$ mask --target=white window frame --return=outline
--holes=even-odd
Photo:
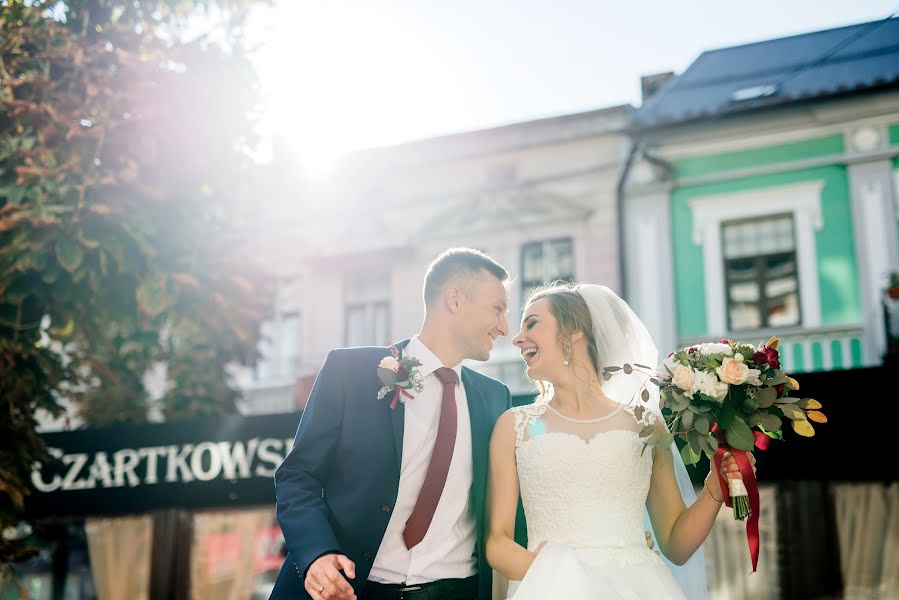
[[[728,333],[726,313],[727,309],[722,241],[721,237],[722,223],[733,220],[771,216],[789,213],[793,216],[796,239],[797,273],[800,289],[801,327],[814,328],[821,326],[821,310],[815,241],[815,232],[823,228],[823,216],[821,206],[821,192],[825,183],[821,180],[700,197],[687,201],[693,216],[693,243],[703,248],[707,330],[709,335]]]
[[[564,235],[550,238],[527,240],[521,243],[518,251],[519,257],[519,263],[521,270],[521,276],[519,288],[519,300],[523,303],[527,299],[523,297],[526,287],[535,282],[525,279],[524,251],[528,246],[541,245],[542,258],[544,273],[547,271],[548,259],[548,249],[552,243],[556,242],[567,241],[570,247],[572,272],[570,276],[572,280],[576,281],[576,273],[577,267],[575,249],[575,238],[571,235]],[[550,283],[554,280],[544,280],[543,284]]]
[[[343,338],[346,345],[353,345],[356,341],[350,340],[349,315],[349,309],[362,309],[365,330],[362,345],[383,345],[390,341],[376,339],[376,329],[375,317],[376,309],[381,306],[386,307],[387,320],[385,324],[387,337],[391,335],[391,312],[392,306],[391,289],[388,283],[384,284],[383,289],[372,289],[354,290],[350,283],[353,279],[365,279],[390,282],[390,273],[386,271],[378,274],[348,272],[344,276],[343,328],[344,332]]]

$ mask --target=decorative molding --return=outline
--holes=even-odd
[[[470,197],[467,202],[452,206],[441,212],[419,229],[419,235],[425,235],[430,238],[463,234],[468,235],[475,232],[503,229],[512,226],[519,228],[561,222],[581,223],[590,216],[592,209],[572,198],[536,188],[514,187],[501,190],[485,190]]]
[[[886,124],[881,124],[877,125],[872,125],[854,126],[846,130],[844,139],[846,140],[849,151],[853,153],[866,153],[885,148],[888,146],[887,141],[888,138]]]
[[[688,202],[693,214],[693,242],[703,248],[708,333],[714,335],[727,331],[725,280],[721,234],[721,224],[725,221],[789,213],[793,215],[796,239],[796,247],[802,327],[818,327],[822,323],[815,240],[815,232],[824,227],[820,199],[824,181],[813,181],[800,183],[694,198]]]
[[[899,122],[899,113],[895,109],[899,94],[894,94],[888,102],[872,103],[870,96],[866,96],[864,105],[848,107],[838,111],[819,108],[811,112],[784,111],[777,117],[769,111],[726,124],[717,122],[712,126],[705,122],[691,127],[684,126],[678,136],[683,141],[677,142],[670,131],[665,132],[654,152],[664,159],[669,161],[746,150],[756,149],[836,134],[846,134],[847,125],[854,127],[884,127]]]
[[[790,172],[838,164],[851,164],[889,159],[899,156],[899,146],[892,146],[866,153],[833,155],[810,159],[790,161],[726,171],[715,172],[710,174],[679,179],[677,183],[679,187],[702,185],[737,179]]]

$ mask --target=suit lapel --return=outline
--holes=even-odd
[[[395,448],[398,471],[401,471],[402,463],[404,432],[404,424],[405,404],[399,401],[394,409],[389,408],[392,398],[389,396],[385,398],[385,405],[390,412]],[[400,358],[410,340],[406,339],[396,345],[400,353]]]
[[[462,371],[462,381],[465,388],[471,427],[473,479],[473,489],[476,512],[480,513],[483,504],[486,488],[487,460],[487,449],[489,445],[489,432],[486,427],[486,401],[479,387],[474,382],[470,370],[463,366]]]

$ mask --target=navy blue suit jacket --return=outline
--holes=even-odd
[[[391,395],[379,401],[376,369],[381,359],[390,354],[386,346],[331,350],[315,382],[299,425],[293,448],[275,473],[277,515],[286,543],[288,554],[271,595],[271,600],[309,599],[303,585],[306,569],[320,556],[333,552],[344,554],[356,564],[356,577],[351,582],[358,596],[365,585],[389,521],[398,493],[404,429],[404,406],[401,402],[391,411]],[[485,504],[487,481],[489,440],[495,423],[499,416],[512,405],[509,389],[499,382],[463,366],[462,377],[470,412],[473,465],[472,497],[476,513],[478,540],[476,550],[479,574],[479,597],[483,600],[491,598],[492,572],[486,560],[485,544],[486,528]]]

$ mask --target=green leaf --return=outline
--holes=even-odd
[[[661,437],[659,443],[661,446],[666,448],[670,446],[674,443],[675,435],[670,432],[665,432]]]
[[[683,461],[686,465],[693,465],[699,462],[700,457],[700,453],[694,451],[689,444],[685,444],[680,450],[680,454]]]
[[[642,437],[647,437],[651,436],[654,432],[655,430],[653,426],[646,426],[640,431],[639,436]]]
[[[747,414],[755,412],[759,407],[758,402],[753,398],[746,397],[743,401],[741,408],[743,412]]]
[[[699,444],[700,451],[710,458],[715,453],[711,445],[709,436],[697,436]]]
[[[766,380],[765,383],[770,386],[773,386],[787,383],[788,377],[786,374],[779,370],[775,370],[773,375]]]
[[[634,409],[634,415],[636,416],[637,420],[642,420],[645,410],[646,409],[642,406],[637,405]]]
[[[700,453],[700,444],[699,440],[701,436],[695,431],[691,431],[688,435],[688,444],[695,453]]]
[[[129,355],[136,354],[140,355],[145,350],[145,346],[141,343],[133,340],[129,340],[121,345],[119,349],[119,355],[125,357]]]
[[[745,421],[738,418],[733,420],[729,427],[725,430],[725,436],[727,441],[730,446],[736,449],[748,451],[752,450],[754,446],[754,437],[751,430]]]
[[[782,421],[780,417],[770,413],[763,413],[761,419],[761,427],[767,432],[774,432],[779,431],[782,427]]]
[[[799,402],[800,398],[796,397],[786,396],[782,396],[776,400],[776,403],[780,405],[787,404],[795,404]]]
[[[755,396],[755,399],[758,403],[758,408],[767,408],[774,404],[774,403],[777,398],[777,391],[772,387],[765,387],[758,391]]]
[[[736,413],[733,407],[730,403],[725,403],[720,412],[718,418],[719,427],[725,429],[729,428],[736,417]]]
[[[797,420],[807,420],[805,412],[801,409],[791,404],[780,404],[779,407],[783,413],[785,417],[786,417],[794,421]]]
[[[67,238],[63,238],[58,241],[55,248],[56,257],[61,267],[71,273],[77,270],[82,263],[84,256],[82,248],[74,241]]]
[[[633,371],[633,367],[629,364],[625,364],[623,367],[623,372],[626,374],[631,374]]]
[[[669,406],[673,411],[677,412],[681,412],[687,409],[690,404],[690,400],[684,395],[677,391],[672,391],[672,400]]]
[[[693,428],[694,424],[695,413],[691,411],[684,411],[681,416],[684,428],[688,429]]]
[[[377,373],[382,383],[386,386],[392,386],[396,384],[396,373],[390,369],[382,367],[377,367]]]
[[[163,274],[153,274],[144,279],[136,291],[135,294],[138,305],[141,310],[151,318],[161,315],[171,305],[172,299],[169,293],[168,279]]]
[[[647,389],[643,389],[641,393],[641,398],[644,402],[648,401],[650,397],[650,393]]]
[[[710,422],[707,416],[703,415],[699,415],[695,419],[694,427],[698,433],[704,435],[708,435],[710,430]]]

